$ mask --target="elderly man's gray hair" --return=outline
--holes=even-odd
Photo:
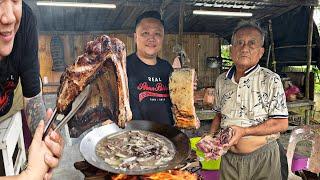
[[[242,29],[251,28],[253,28],[260,32],[261,36],[262,47],[264,43],[265,34],[263,30],[259,25],[257,22],[250,20],[252,21],[240,21],[234,30],[232,35],[231,42],[233,45],[234,41],[234,37],[237,32]]]

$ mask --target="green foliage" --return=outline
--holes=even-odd
[[[230,46],[228,45],[222,45],[221,48],[221,57],[224,58],[230,59]]]
[[[221,57],[224,58],[223,61],[223,67],[226,67],[227,70],[229,66],[230,68],[233,64],[233,63],[230,56],[230,45],[222,45],[221,48]]]
[[[320,93],[320,71],[317,67],[313,66],[312,69],[313,74],[314,72],[314,76],[315,88],[314,91],[316,93]]]
[[[316,93],[320,93],[320,83],[315,83],[315,87],[314,92]]]

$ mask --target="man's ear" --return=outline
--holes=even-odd
[[[264,47],[261,47],[260,50],[260,59],[261,59],[263,55],[265,50]]]

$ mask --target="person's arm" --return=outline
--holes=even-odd
[[[33,135],[38,124],[39,124],[40,120],[47,119],[45,118],[46,114],[46,111],[42,96],[42,95],[41,91],[39,94],[33,97],[29,98],[24,97],[24,107],[26,114],[28,125],[30,130],[32,134]]]
[[[278,137],[276,133],[282,132],[287,130],[288,126],[288,119],[286,118],[278,119],[274,119],[272,118],[260,124],[255,126],[248,127],[230,126],[233,130],[233,136],[227,146],[231,146],[237,144],[240,139],[241,138],[245,136],[266,136],[266,141],[268,142],[274,140]]]
[[[211,133],[214,133],[220,129],[221,117],[221,113],[219,113],[217,112],[213,120],[212,121],[211,127],[210,130]]]
[[[220,82],[220,76],[219,76],[216,81],[215,85],[214,96],[214,104],[213,109],[215,112],[216,113],[211,125],[210,132],[213,133],[214,133],[220,129],[222,127],[220,127],[222,115],[221,112],[220,96],[219,89],[220,85],[219,80]]]
[[[61,135],[56,132],[51,131],[48,136],[45,137],[44,141],[46,145],[47,149],[48,147],[49,149],[52,154],[53,155],[46,155],[44,161],[49,168],[52,169],[57,167],[59,163],[59,159],[61,158],[64,146],[64,141]],[[35,124],[34,117],[31,122],[32,126],[32,128],[36,128],[35,131],[39,129],[39,124]],[[27,109],[28,109],[36,115],[37,114],[41,114],[41,112],[34,110],[37,108],[32,109],[32,107],[28,107]],[[49,119],[49,118],[52,114],[52,110],[48,109],[46,113],[45,112],[47,118],[42,118],[45,119]],[[52,175],[52,171],[50,171],[45,174],[46,178],[47,177],[46,179],[50,179]],[[38,99],[36,98],[34,99],[32,98],[28,101],[30,106],[32,105],[32,101],[36,101]],[[36,137],[34,137],[33,142],[35,142],[39,141]],[[32,150],[32,145],[29,149],[29,152],[33,151],[37,151],[36,150]],[[41,132],[41,138],[40,140],[42,139],[43,129]],[[37,104],[38,103],[34,102],[33,105]],[[29,158],[32,158],[30,156],[29,154]],[[37,117],[40,118],[40,115]],[[42,100],[42,104],[43,106],[43,102]],[[40,121],[38,122],[41,122],[41,118]]]

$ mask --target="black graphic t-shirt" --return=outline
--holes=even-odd
[[[36,18],[29,7],[22,1],[22,13],[21,22],[18,30],[15,37],[14,41],[14,45],[11,53],[6,57],[0,61],[0,117],[4,115],[9,111],[12,106],[15,88],[16,88],[20,78],[22,87],[23,97],[33,97],[40,93],[39,71],[38,52],[38,36],[37,31]]]
[[[169,95],[168,82],[169,84],[169,76],[173,70],[171,65],[165,60],[158,58],[156,65],[148,65],[144,63],[137,57],[136,52],[127,57],[127,70],[129,89],[130,105],[133,115],[133,120],[146,120],[153,121],[165,124],[173,125],[173,121],[171,109],[172,104],[171,103]]]

